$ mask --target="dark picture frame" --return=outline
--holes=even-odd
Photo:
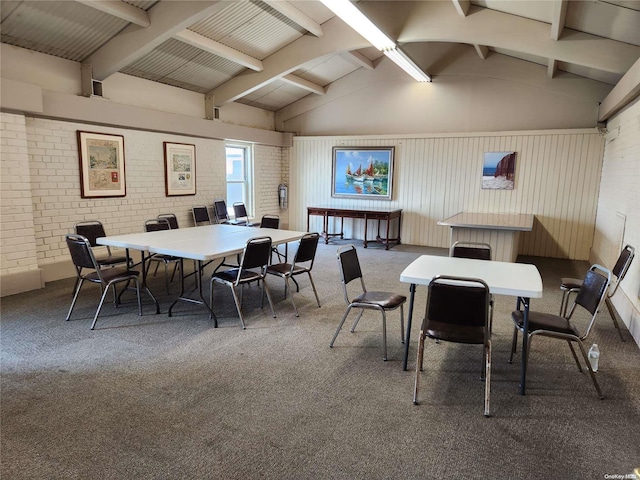
[[[393,192],[393,178],[395,147],[332,147],[332,198],[364,198],[378,200],[391,200]]]
[[[77,131],[79,155],[81,194],[82,198],[121,197],[126,196],[125,160],[124,149],[124,137],[121,135],[107,134],[95,132]]]

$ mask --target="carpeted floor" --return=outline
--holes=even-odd
[[[375,313],[367,312],[353,335],[344,327],[333,349],[327,347],[345,307],[335,255],[338,242],[320,246],[313,272],[323,307],[317,308],[309,282],[303,277],[296,298],[301,317],[296,318],[279,279],[270,279],[277,317],[272,319],[269,308],[260,309],[257,287],[248,288],[243,299],[247,329],[242,331],[228,290],[217,286],[214,308],[220,323],[216,330],[201,306],[180,303],[170,319],[165,313],[175,294],[166,295],[161,274],[149,282],[161,301],[162,313],[157,315],[146,297],[143,317],[137,316],[132,294],[126,294],[123,308],[106,305],[94,331],[88,330],[98,299],[98,287],[85,286],[71,321],[63,321],[70,302],[73,279],[54,282],[41,290],[3,298],[1,325],[1,475],[3,479],[256,479],[365,479],[408,478],[600,479],[629,474],[640,465],[640,351],[625,328],[626,342],[621,342],[605,308],[587,343],[597,342],[602,352],[598,377],[606,397],[600,401],[587,374],[579,374],[566,344],[545,338],[533,341],[526,396],[518,395],[519,361],[508,364],[512,326],[509,315],[515,299],[497,295],[494,318],[491,418],[483,417],[483,382],[479,380],[482,347],[428,342],[418,407],[412,401],[417,338],[426,298],[425,288],[418,289],[408,372],[403,372],[398,312],[391,312],[388,323],[389,361],[382,362],[381,321]],[[363,249],[360,242],[358,249],[368,288],[408,294],[408,286],[398,280],[401,271],[421,253],[447,254],[444,250],[401,245],[387,251],[377,247]],[[533,302],[534,309],[556,312],[560,302],[559,276],[581,276],[588,267],[587,263],[539,258],[520,258],[538,265],[545,285],[544,297]]]

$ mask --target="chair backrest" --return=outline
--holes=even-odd
[[[342,282],[345,287],[352,281],[359,278],[362,280],[362,273],[357,254],[356,249],[354,245],[345,245],[338,248],[337,252]]]
[[[490,322],[489,307],[491,298],[488,285],[482,279],[441,275],[434,277],[429,285],[427,310],[423,325],[426,334],[430,337],[458,343],[467,343],[476,344],[485,343],[490,335]]]
[[[156,219],[152,219],[145,221],[144,227],[146,232],[169,230],[171,229],[169,222],[165,219],[157,218]]]
[[[571,318],[577,305],[581,306],[591,314],[591,319],[585,332],[581,338],[585,338],[589,333],[594,323],[600,308],[604,300],[611,281],[612,274],[607,268],[597,264],[593,264],[587,272],[583,280],[581,287],[567,316],[567,320]]]
[[[88,240],[90,245],[93,247],[97,246],[96,239],[100,237],[105,237],[106,235],[103,224],[99,221],[95,220],[89,220],[76,223],[74,229],[76,235],[80,235],[84,237]]]
[[[246,244],[244,249],[240,266],[240,270],[256,268],[261,267],[266,268],[270,261],[271,257],[271,253],[272,241],[271,237],[265,236],[263,237],[257,237],[249,239]]]
[[[211,222],[207,206],[194,206],[192,209],[193,218],[196,226],[202,223],[206,223],[211,224]]]
[[[248,220],[248,216],[245,204],[241,202],[237,202],[233,204],[234,213],[236,221],[237,220],[243,219]]]
[[[455,257],[475,259],[486,260],[491,260],[491,247],[488,243],[480,242],[457,241],[450,247],[450,256]]]
[[[213,202],[213,209],[214,217],[218,223],[222,223],[226,222],[230,220],[226,203],[224,199],[218,199]]]
[[[261,228],[264,228],[279,229],[280,223],[280,219],[278,215],[264,215],[261,220],[260,225]]]
[[[632,262],[635,255],[635,248],[629,245],[625,245],[619,256],[615,265],[612,270],[612,274],[616,277],[615,282],[615,286],[608,294],[609,297],[612,297],[615,293],[620,283],[624,278]]]
[[[179,227],[178,221],[176,215],[171,213],[167,214],[162,214],[158,215],[157,219],[163,219],[167,220],[169,224],[171,229],[178,229]]]
[[[316,253],[319,239],[319,233],[307,233],[300,239],[297,251],[294,258],[293,264],[311,262],[308,268],[310,270],[312,268]]]
[[[90,268],[99,271],[99,267],[94,255],[93,254],[90,242],[88,238],[82,235],[74,234],[66,234],[66,242],[73,262],[76,268],[79,277],[82,268]]]

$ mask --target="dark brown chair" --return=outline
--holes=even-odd
[[[251,227],[260,226],[259,224],[249,222],[248,213],[245,204],[242,202],[235,202],[233,205],[235,219],[235,223],[239,225],[243,225]]]
[[[573,347],[573,342],[578,345],[599,397],[604,398],[588,358],[583,341],[587,338],[595,322],[597,315],[607,293],[611,280],[611,271],[599,265],[593,264],[587,273],[567,315],[563,316],[548,313],[529,311],[528,321],[528,331],[524,333],[524,320],[523,311],[519,310],[512,312],[512,319],[514,323],[513,341],[509,363],[511,363],[516,350],[518,330],[527,335],[528,348],[526,352],[531,352],[531,343],[533,336],[540,335],[567,341],[574,359],[580,372],[583,370]],[[575,311],[577,306],[584,308],[592,316],[583,334],[570,320]]]
[[[472,259],[491,260],[491,247],[488,243],[480,242],[456,241],[450,248],[450,257],[468,258]]]
[[[213,212],[215,220],[219,224],[223,224],[230,223],[230,218],[228,214],[228,211],[226,203],[224,199],[218,199],[213,201]]]
[[[280,217],[277,215],[268,214],[263,216],[259,225],[261,228],[278,229],[280,228]],[[287,261],[288,255],[288,244],[285,243],[284,247],[285,249],[285,254],[281,253],[277,245],[272,247],[272,252],[278,256],[278,262]]]
[[[631,264],[635,255],[635,248],[627,244],[621,252],[611,273],[615,279],[610,287],[605,300],[605,304],[622,341],[626,341],[618,323],[615,309],[612,304],[611,299],[615,294],[621,281],[623,280]],[[578,292],[582,284],[582,280],[574,278],[562,278],[560,288],[563,292],[559,314],[566,317],[566,311],[568,307],[570,294]]]
[[[317,302],[318,307],[320,307],[320,303],[317,292],[311,273],[313,266],[319,238],[319,233],[310,233],[303,236],[298,243],[298,248],[291,264],[285,262],[267,266],[267,273],[278,276],[284,279],[285,283],[285,299],[290,286],[288,281],[296,276],[306,273],[309,277],[310,282]],[[291,293],[290,299],[297,318],[299,315],[294,299]]]
[[[264,295],[265,291],[270,305],[273,317],[276,317],[266,279],[266,271],[270,261],[272,241],[270,237],[257,237],[248,240],[244,249],[239,267],[213,273],[211,280],[210,291],[210,305],[213,306],[213,289],[215,283],[221,283],[230,287],[240,320],[242,328],[246,328],[242,314],[242,290],[245,285],[251,282],[262,281],[261,298],[261,308],[263,305]],[[237,287],[241,287],[240,296],[238,296]]]
[[[119,265],[127,265],[128,260],[126,255],[114,255],[109,246],[104,246],[96,244],[96,239],[102,237],[106,236],[105,230],[103,224],[97,220],[89,220],[76,223],[74,229],[76,234],[87,238],[91,246],[98,264],[103,267],[109,267]],[[98,249],[106,251],[106,255],[102,254],[96,254],[95,249]]]
[[[370,291],[366,289],[355,245],[345,245],[338,248],[337,255],[345,300],[347,304],[347,308],[329,345],[331,349],[350,311],[355,308],[361,310],[351,329],[352,334],[365,309],[379,310],[382,316],[383,338],[383,360],[387,361],[386,312],[400,308],[401,343],[404,343],[404,317],[403,306],[406,301],[406,297],[392,292]],[[350,295],[349,284],[355,280],[360,280],[360,288],[356,289],[355,296]]]
[[[151,262],[157,263],[154,272],[154,277],[157,273],[158,268],[161,263],[164,265],[165,287],[168,295],[170,292],[170,281],[173,281],[178,268],[182,268],[182,258],[163,254],[153,254],[147,259]],[[149,232],[170,230],[171,228],[169,221],[164,218],[158,218],[156,219],[147,220],[144,225],[145,231]],[[174,267],[170,279],[168,273],[168,265],[173,263]]]
[[[207,207],[203,205],[199,206],[194,206],[192,209],[192,213],[194,221],[195,226],[203,225],[210,225],[211,221]]]
[[[119,303],[119,295],[117,295],[115,290],[118,283],[127,282],[126,288],[131,282],[135,282],[139,314],[142,315],[142,311],[140,293],[140,285],[138,279],[139,272],[118,267],[102,268],[93,253],[90,241],[82,235],[68,234],[66,237],[66,242],[73,262],[76,269],[78,281],[77,280],[71,305],[66,318],[67,322],[69,320],[77,300],[80,291],[85,280],[100,285],[102,293],[90,330],[94,329],[99,315],[109,288],[113,286],[114,302],[117,306]],[[90,269],[87,274],[82,271],[86,269]]]
[[[171,229],[178,229],[179,227],[178,221],[176,215],[172,213],[168,213],[166,214],[162,214],[158,215],[157,219],[165,220],[168,222]]]
[[[418,397],[420,373],[423,369],[425,337],[448,342],[483,345],[483,367],[481,375],[481,379],[485,380],[484,415],[490,416],[491,339],[493,306],[488,285],[481,279],[443,275],[435,277],[429,284],[426,314],[420,330],[413,401],[414,404],[418,404]]]

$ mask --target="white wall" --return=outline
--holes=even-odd
[[[601,183],[599,192],[595,235],[594,236],[592,261],[600,263],[612,269],[622,247],[627,244],[636,248],[637,257],[633,262],[626,276],[612,300],[638,344],[640,344],[640,211],[638,207],[640,203],[640,97],[608,122]]]

